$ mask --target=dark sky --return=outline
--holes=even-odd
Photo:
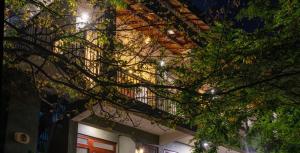
[[[212,22],[213,20],[212,19],[216,13],[215,11],[221,8],[225,8],[227,13],[226,15],[227,19],[229,19],[233,21],[235,26],[243,29],[248,32],[252,32],[262,27],[263,25],[262,21],[258,18],[250,19],[252,20],[247,19],[243,19],[240,21],[235,20],[235,16],[238,12],[240,8],[247,6],[246,1],[241,0],[240,6],[238,7],[232,5],[232,0],[185,0],[186,4],[188,4],[191,10],[196,13],[199,17],[207,22]],[[212,10],[212,15],[211,13],[210,15],[208,10]]]

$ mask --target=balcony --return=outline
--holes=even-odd
[[[100,67],[101,63],[97,60],[101,55],[101,51],[97,51],[91,47],[87,46],[83,47],[80,43],[76,41],[72,42],[61,40],[53,41],[56,37],[55,35],[47,34],[50,33],[48,28],[39,28],[34,26],[30,26],[27,30],[29,34],[36,36],[37,37],[29,36],[20,36],[26,40],[34,42],[44,47],[45,49],[52,50],[54,53],[59,54],[67,58],[71,61],[78,60],[82,60],[81,57],[85,57],[84,66],[89,72],[96,75],[101,73]],[[118,90],[120,93],[143,104],[145,104],[152,107],[152,109],[157,109],[164,112],[169,114],[176,115],[177,110],[176,106],[176,102],[163,97],[159,96],[151,91],[151,89],[144,87],[123,88],[119,87]],[[118,71],[117,76],[117,81],[120,83],[128,83],[132,84],[139,83],[145,83],[149,82],[149,81],[139,76],[135,76],[134,74],[125,73],[125,72]],[[15,44],[15,47],[24,49],[25,46],[21,44]],[[93,41],[92,36],[91,36],[86,39],[91,39],[91,42],[99,45]],[[87,79],[87,81],[91,81],[91,79]],[[39,35],[34,35],[39,32]],[[84,51],[84,53],[81,52]]]
[[[146,87],[123,88],[119,87],[118,90],[121,94],[125,95],[129,98],[133,99],[150,106],[154,109],[158,109],[173,115],[176,115],[177,110],[175,101],[172,101],[168,99],[159,96],[154,93],[149,89]],[[140,83],[147,83],[147,80],[144,80],[139,77],[137,77],[132,74],[128,74],[124,72],[119,71],[117,74],[117,81],[120,83],[129,83],[133,84]]]

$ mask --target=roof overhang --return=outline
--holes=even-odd
[[[136,2],[135,0],[125,0],[126,3],[128,3],[128,7],[117,11],[117,17],[122,23],[127,25],[138,31],[142,32],[153,39],[157,40],[162,46],[176,54],[183,53],[197,46],[193,39],[185,32],[184,27],[181,29],[172,23],[168,22],[152,9],[148,7],[143,3]],[[209,26],[206,24],[190,11],[187,6],[181,3],[177,0],[167,0],[165,1],[156,1],[160,3],[159,5],[163,6],[172,12],[174,17],[178,18],[195,32],[205,31],[209,29]]]
[[[154,120],[144,116],[142,114],[138,114],[133,112],[128,112],[124,110],[120,110],[115,107],[111,105],[107,104],[101,106],[98,104],[93,107],[93,113],[89,110],[87,110],[76,116],[71,120],[73,120],[78,122],[82,121],[86,118],[87,118],[93,114],[99,117],[108,119],[111,121],[127,126],[135,128],[148,133],[154,134],[159,136],[159,141],[160,145],[162,145],[170,143],[176,141],[187,144],[188,145],[192,145],[193,143],[192,141],[194,133],[193,131],[187,131],[187,129],[183,130],[183,128],[170,128],[166,126],[154,121]],[[107,113],[110,113],[111,116],[109,117]]]

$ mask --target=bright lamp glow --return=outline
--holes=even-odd
[[[135,153],[144,153],[144,152],[143,148],[139,148],[135,150]]]
[[[141,148],[139,151],[139,153],[144,153],[144,150]]]
[[[207,151],[210,147],[210,146],[208,142],[204,141],[202,144],[203,148],[205,148]]]
[[[76,19],[77,27],[80,28],[84,28],[88,23],[90,19],[90,17],[88,13],[86,12],[82,12]]]
[[[148,37],[143,41],[147,44],[149,44],[151,41],[151,39],[152,38]]]
[[[211,91],[211,94],[215,94],[215,89],[211,89],[210,93]]]
[[[203,142],[203,147],[207,148],[209,145],[209,144],[205,142],[204,144]]]
[[[172,35],[176,33],[172,30],[170,29],[166,31],[168,32],[168,34]]]
[[[165,66],[165,63],[162,59],[160,62],[160,66]]]

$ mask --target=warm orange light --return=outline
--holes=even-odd
[[[135,152],[136,153],[144,153],[144,149],[142,148],[138,148],[140,149],[136,149]]]
[[[149,37],[148,36],[145,40],[145,43],[148,44],[151,42],[151,38]]]

